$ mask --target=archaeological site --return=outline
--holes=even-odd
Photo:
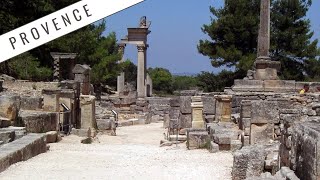
[[[54,67],[52,81],[42,82],[16,79],[6,74],[0,75],[0,179],[210,179],[251,180],[320,180],[320,82],[305,82],[280,78],[278,74],[282,65],[270,56],[271,40],[270,26],[271,22],[270,9],[271,0],[262,0],[260,5],[257,51],[253,67],[247,71],[247,76],[242,79],[234,79],[233,85],[220,92],[205,92],[201,90],[182,90],[177,94],[166,96],[158,96],[155,91],[153,78],[148,72],[147,62],[148,38],[151,33],[151,22],[143,15],[137,27],[127,28],[127,35],[117,42],[117,51],[121,56],[119,62],[126,62],[126,49],[130,46],[135,48],[137,59],[136,85],[128,82],[124,71],[115,76],[116,89],[106,91],[101,87],[94,86],[91,79],[93,67],[78,62],[79,54],[72,52],[50,52]]]

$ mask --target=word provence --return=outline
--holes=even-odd
[[[31,28],[29,32],[22,32],[16,37],[10,37],[9,40],[11,44],[13,49],[15,49],[15,44],[21,42],[19,43],[23,43],[23,45],[25,45],[29,43],[34,40],[38,40],[44,35],[50,35],[50,32],[55,31],[60,31],[63,27],[64,26],[65,28],[72,25],[73,22],[78,22],[82,20],[83,20],[83,18],[92,16],[93,15],[89,13],[88,5],[87,4],[83,6],[83,9],[75,9],[71,12],[70,13],[66,13],[58,18],[53,18],[49,23],[47,22],[40,24],[39,27],[35,27]]]

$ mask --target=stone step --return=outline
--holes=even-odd
[[[0,132],[7,131],[14,131],[15,133],[15,139],[18,139],[22,137],[27,134],[26,129],[25,127],[18,127],[10,126],[6,128],[2,128],[1,127]]]
[[[4,145],[0,147],[0,172],[2,172],[8,168],[11,165],[21,161],[25,161],[39,154],[46,152],[47,149],[46,144],[46,139],[45,134],[29,134],[21,138],[10,143]]]

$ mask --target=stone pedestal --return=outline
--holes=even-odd
[[[255,68],[254,79],[257,80],[278,80],[279,78],[277,74],[277,73],[280,69],[280,62],[275,61],[271,61],[269,57],[259,57],[255,62],[254,64]]]
[[[87,129],[91,128],[92,129],[96,129],[97,127],[97,125],[95,117],[95,98],[94,96],[86,95],[81,95],[80,98],[81,117],[81,129]]]
[[[193,98],[192,96],[192,101],[191,105],[192,111],[192,128],[196,128],[198,129],[205,128],[205,124],[203,116],[203,102],[201,102],[201,96],[194,96]]]
[[[73,73],[75,78],[74,80],[81,83],[81,93],[84,95],[90,95],[91,90],[90,77],[90,72],[91,68],[87,65],[82,65],[78,64],[74,66]]]
[[[45,90],[42,90],[43,97],[43,101],[44,105],[43,108],[45,111],[54,112],[59,112],[59,105],[60,107],[59,101],[61,90],[49,90],[43,89]]]
[[[216,100],[216,110],[215,121],[218,122],[230,122],[231,120],[231,110],[232,104],[231,106],[232,100],[232,96],[230,95],[217,95],[215,96]]]

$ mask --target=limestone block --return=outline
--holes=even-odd
[[[51,131],[55,131],[58,130],[58,118],[59,114],[55,112],[32,111],[28,111],[24,110],[19,112],[19,117],[21,120],[25,125],[27,132],[32,133],[43,133]]]
[[[187,148],[190,149],[198,149],[209,148],[210,140],[208,133],[204,130],[205,131],[187,131]]]
[[[11,142],[15,140],[15,131],[11,130],[4,130],[0,129],[0,141],[5,144]]]
[[[246,146],[239,150],[234,153],[234,158],[232,172],[232,179],[235,180],[243,180],[249,177],[260,176],[261,173],[263,173],[264,167],[264,162],[266,155],[265,151],[263,146]]]
[[[18,162],[23,161],[25,161],[41,153],[42,153],[46,152],[47,148],[46,147],[45,135],[43,134],[29,134],[21,138],[10,143],[4,145],[0,147],[0,172],[2,172],[6,169],[11,165]]]
[[[43,99],[40,97],[34,97],[22,96],[21,98],[21,102],[20,109],[25,110],[38,110],[42,108],[43,104]]]
[[[242,101],[241,103],[241,107],[240,114],[241,118],[251,118],[251,115],[252,105],[251,101]]]
[[[192,126],[192,118],[191,114],[180,114],[180,128],[191,128]]]
[[[220,145],[230,145],[231,143],[231,136],[230,138],[229,134],[215,134],[214,137],[214,142]]]
[[[274,125],[272,124],[251,124],[250,133],[250,144],[264,144],[269,142],[269,141],[274,139]]]
[[[81,95],[80,98],[81,117],[81,129],[96,128],[97,128],[97,125],[95,117],[95,98],[94,96],[86,95]]]
[[[239,79],[234,81],[234,85],[232,86],[232,90],[235,91],[256,91],[254,92],[259,91],[264,91],[264,88],[263,81],[259,80],[247,80]]]
[[[178,107],[171,107],[169,111],[169,115],[170,119],[178,119],[180,114],[180,108]]]
[[[204,125],[205,121],[204,123],[203,110],[203,105],[200,101],[200,103],[196,102],[198,103],[193,103],[191,104],[192,108],[192,128],[204,128]]]
[[[45,133],[46,137],[46,143],[53,143],[57,142],[58,136],[58,135],[57,131],[49,131],[51,132],[47,132]]]
[[[46,111],[54,112],[58,112],[60,108],[59,100],[60,96],[60,94],[61,90],[44,90],[42,91],[43,97],[43,109]]]
[[[191,96],[180,96],[180,109],[181,113],[186,114],[190,114],[192,113],[191,102]]]
[[[173,97],[175,98],[171,98],[170,101],[170,106],[173,107],[180,107],[180,98],[178,97]]]
[[[210,143],[210,147],[209,152],[211,153],[215,153],[219,152],[219,145],[215,143],[212,141]]]
[[[20,107],[20,102],[21,100],[19,96],[11,96],[3,95],[1,96],[0,97],[0,117],[6,118],[12,121],[16,120]]]
[[[231,140],[230,145],[230,150],[233,151],[240,150],[242,148],[242,144],[241,140]]]
[[[283,80],[265,80],[264,83],[265,91],[280,92],[288,91],[289,92],[294,92],[295,90],[295,81]]]
[[[211,96],[204,96],[200,99],[202,99],[203,105],[203,110],[205,114],[207,114],[214,115],[215,113],[215,98]]]
[[[228,95],[217,95],[216,97],[215,95],[216,101],[216,109],[215,120],[218,122],[230,122],[231,120],[231,109],[232,96]]]
[[[95,120],[97,121],[97,126],[99,130],[111,130],[115,128],[115,121],[111,119],[99,119]]]
[[[251,123],[258,123],[256,124],[265,123],[279,123],[280,120],[279,115],[278,102],[276,101],[253,101],[252,104],[251,119]]]

